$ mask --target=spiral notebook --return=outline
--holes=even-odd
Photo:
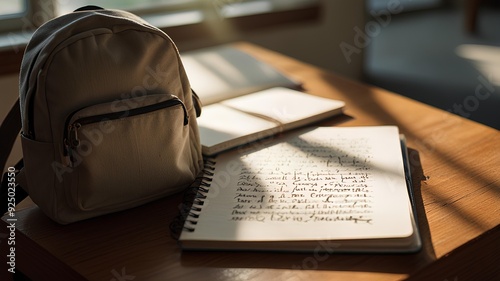
[[[411,189],[404,158],[406,150],[395,126],[376,126],[372,127],[321,127],[290,133],[265,142],[256,143],[249,147],[221,154],[206,163],[205,174],[192,192],[179,226],[182,230],[178,239],[183,250],[226,250],[327,252],[413,252],[420,249],[421,243],[412,206]]]

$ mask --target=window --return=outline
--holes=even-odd
[[[1,0],[0,3],[0,18],[5,18],[14,15],[23,13],[25,11],[26,5],[25,1],[21,0]]]
[[[204,2],[197,0],[145,0],[139,1],[107,0],[97,0],[93,1],[89,0],[74,0],[70,1],[60,1],[58,8],[58,14],[65,14],[87,5],[93,5],[102,7],[108,9],[119,9],[137,12],[139,14],[143,14],[154,11],[177,10],[183,7],[191,6],[197,2]]]
[[[27,2],[24,0],[0,0],[0,32],[2,31],[15,29],[20,27],[21,23],[20,19],[26,14],[27,10]]]
[[[320,0],[145,0],[139,1],[125,0],[25,0],[0,0],[0,32],[25,29],[28,24],[35,28],[52,17],[68,13],[87,5],[94,5],[110,9],[121,9],[131,11],[145,18],[151,17],[153,20],[160,15],[170,14],[177,17],[169,21],[163,22],[169,25],[179,25],[191,22],[194,20],[183,20],[182,17],[190,18],[200,20],[209,18],[215,15],[221,18],[231,18],[279,11],[292,10],[313,4],[317,4]],[[4,24],[9,18],[18,24],[9,24],[8,26]],[[199,16],[194,16],[196,11]],[[202,13],[201,18],[199,13]]]
[[[421,0],[417,1],[407,0],[398,0],[397,2],[389,0],[369,0],[367,3],[367,7],[368,11],[380,12],[387,10],[390,5],[394,5],[396,3],[404,8],[405,11],[411,11],[439,7],[443,4],[444,0]]]
[[[94,5],[110,9],[119,9],[128,10],[140,16],[153,25],[163,29],[178,42],[183,40],[187,41],[195,39],[201,42],[215,44],[215,40],[224,41],[220,39],[226,35],[228,30],[247,30],[263,28],[268,28],[269,26],[305,20],[318,19],[321,10],[320,5],[321,0],[144,0],[140,1],[130,0],[0,0],[0,58],[4,62],[0,67],[0,73],[15,71],[19,68],[19,62],[22,57],[22,51],[36,29],[46,21],[63,14],[71,12],[78,8],[88,5]],[[11,63],[4,63],[6,58],[10,59]]]

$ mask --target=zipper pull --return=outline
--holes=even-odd
[[[79,123],[75,123],[69,126],[69,144],[68,144],[71,148],[75,148],[79,146],[80,145],[80,141],[78,138],[78,130],[81,126],[81,124]]]
[[[81,124],[79,123],[75,123],[68,126],[68,134],[66,138],[64,140],[64,158],[66,163],[68,167],[73,167],[74,162],[73,155],[73,150],[77,148],[80,144],[80,140],[78,138],[78,130],[81,126]]]

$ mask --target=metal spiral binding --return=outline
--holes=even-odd
[[[180,212],[170,226],[171,232],[176,239],[180,236],[180,232],[184,231],[193,232],[198,221],[199,216],[210,188],[215,168],[215,163],[214,159],[204,159],[204,168],[200,177],[199,176],[186,191],[183,198],[183,201],[179,208]]]

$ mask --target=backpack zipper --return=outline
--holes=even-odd
[[[73,161],[71,151],[80,145],[80,141],[78,137],[78,131],[82,126],[103,121],[104,120],[115,120],[134,116],[152,112],[163,109],[179,105],[182,107],[184,114],[184,120],[183,124],[184,126],[188,125],[189,118],[185,104],[178,98],[176,97],[169,100],[146,106],[122,111],[114,112],[92,116],[83,117],[76,120],[70,124],[72,117],[78,110],[74,112],[68,117],[64,131],[64,149],[63,154],[66,159],[70,167]]]

